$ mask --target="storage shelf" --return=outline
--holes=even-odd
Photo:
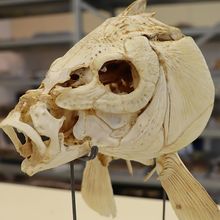
[[[150,187],[161,188],[161,185],[156,176],[154,176],[146,182],[143,181],[144,177],[144,176],[140,175],[136,175],[132,176],[128,175],[122,175],[119,173],[112,173],[111,176],[112,183],[116,185],[132,186],[141,187]],[[58,181],[67,180],[69,179],[69,166],[65,165],[60,168],[59,167],[54,169],[41,172],[36,175],[39,177],[45,177],[53,179]],[[20,164],[12,164],[0,163],[0,173],[3,173],[13,175],[25,175],[21,172],[20,168]],[[209,191],[216,191],[220,190],[219,180],[214,179],[210,178],[200,177],[196,179]],[[76,182],[81,182],[81,181],[83,170],[79,167],[78,171],[76,170],[75,174],[75,178]]]
[[[212,76],[215,88],[215,93],[217,98],[218,97],[219,99],[220,95],[220,71],[214,71],[213,74],[213,78]]]
[[[4,18],[15,17],[33,15],[45,14],[58,13],[69,11],[71,7],[70,2],[69,0],[1,0],[0,3],[0,18]]]
[[[22,47],[29,47],[43,45],[65,44],[70,44],[70,45],[74,44],[75,40],[74,39],[74,35],[70,34],[47,34],[49,35],[44,35],[36,37],[24,39],[10,40],[0,41],[0,50],[11,49]]]
[[[209,41],[219,41],[220,39],[220,26],[216,26],[218,27],[215,27],[214,34],[213,31],[213,27],[206,27],[200,28],[196,27],[184,28],[181,29],[183,33],[184,34],[188,36],[190,36],[194,38],[195,39],[197,39],[207,35],[207,34],[213,33],[213,35],[207,40]]]
[[[36,15],[43,14],[60,13],[70,11],[72,10],[72,1],[70,0],[1,0],[0,3],[0,18],[18,17],[21,16]],[[129,5],[129,4],[133,2],[133,0],[95,0],[97,1],[91,0],[83,0],[87,3],[88,3],[94,7],[104,10],[111,11],[115,10],[116,8],[125,7]],[[200,2],[204,2],[209,0],[165,0],[167,1],[159,0],[149,0],[148,4],[158,4],[179,3]],[[212,0],[214,2],[219,0]]]
[[[40,85],[40,84],[43,79],[44,78],[33,79],[22,77],[23,78],[12,77],[8,78],[4,77],[5,78],[0,78],[0,85],[6,87],[10,88],[16,91],[16,90],[20,90],[22,88],[30,88]]]
[[[207,33],[211,28],[199,27],[193,28],[195,27],[188,27],[190,28],[186,27],[188,28],[183,28],[181,29],[184,34],[187,35],[194,37],[198,37]]]
[[[40,84],[44,77],[40,78],[34,78],[36,79],[21,77],[22,78],[16,77],[0,77],[0,85],[7,87],[9,87],[12,89],[16,90],[23,87],[23,86],[27,87],[31,87],[35,86],[40,85]],[[216,96],[219,97],[220,97],[220,72],[219,71],[215,71],[213,74],[213,79],[215,87]],[[46,70],[45,69],[45,73],[44,76],[46,74]],[[217,76],[218,74],[219,76]]]
[[[206,138],[220,138],[220,129],[205,129],[201,135],[201,137]]]
[[[28,47],[32,47],[42,45],[48,45],[67,44],[72,45],[76,42],[74,34],[68,33],[58,33],[56,34],[46,34],[37,36],[32,38],[22,39],[12,40],[8,40],[0,41],[0,50],[12,49]],[[185,35],[189,35],[195,39],[196,38],[201,37],[210,31],[211,28],[184,28],[182,30]],[[220,39],[220,27],[219,30],[216,30],[216,34],[212,39],[216,40]]]
[[[1,0],[0,3],[0,18],[17,17],[21,16],[36,15],[43,14],[60,13],[70,11],[72,10],[72,1],[70,0]],[[111,0],[105,1],[99,0],[93,1],[95,0],[86,0],[84,1],[89,3],[94,7],[95,7],[99,9],[107,10],[109,11],[118,7],[125,7],[130,4],[134,0]]]

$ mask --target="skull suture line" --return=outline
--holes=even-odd
[[[214,89],[208,68],[201,53],[191,38],[183,35],[179,29],[164,24],[156,20],[153,14],[145,13],[146,1],[139,0],[130,5],[121,15],[109,19],[79,42],[62,57],[56,60],[51,66],[39,89],[28,91],[20,100],[16,107],[0,125],[11,139],[17,150],[25,159],[22,164],[22,170],[31,175],[43,170],[58,166],[85,155],[89,153],[92,145],[98,145],[100,153],[96,159],[87,163],[84,173],[82,187],[82,194],[88,205],[103,215],[115,217],[116,211],[108,170],[109,163],[116,158],[121,158],[129,161],[134,160],[146,165],[151,165],[156,158],[156,170],[163,186],[179,219],[186,220],[201,220],[220,219],[219,211],[217,207],[199,183],[191,176],[182,163],[176,152],[187,145],[200,135],[210,116],[213,107],[214,97]],[[22,144],[17,135],[23,135],[24,139]]]

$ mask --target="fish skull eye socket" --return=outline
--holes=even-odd
[[[105,63],[103,65],[100,69],[98,73],[100,82],[112,92],[116,94],[128,94],[134,91],[137,86],[139,82],[139,76],[134,66],[129,61],[125,60],[113,60]]]

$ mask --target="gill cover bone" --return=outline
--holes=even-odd
[[[179,40],[159,42],[154,41],[150,43],[157,53],[160,61],[160,64],[164,71],[166,78],[169,104],[164,123],[165,129],[165,148],[160,152],[163,153],[177,151],[184,146],[186,146],[199,136],[205,127],[211,114],[214,103],[214,86],[206,63],[203,56],[191,37],[185,37]]]

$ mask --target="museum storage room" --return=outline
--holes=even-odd
[[[61,220],[103,220],[107,219],[126,220],[136,219],[165,220],[220,220],[220,0],[59,0],[0,0],[0,220]]]

